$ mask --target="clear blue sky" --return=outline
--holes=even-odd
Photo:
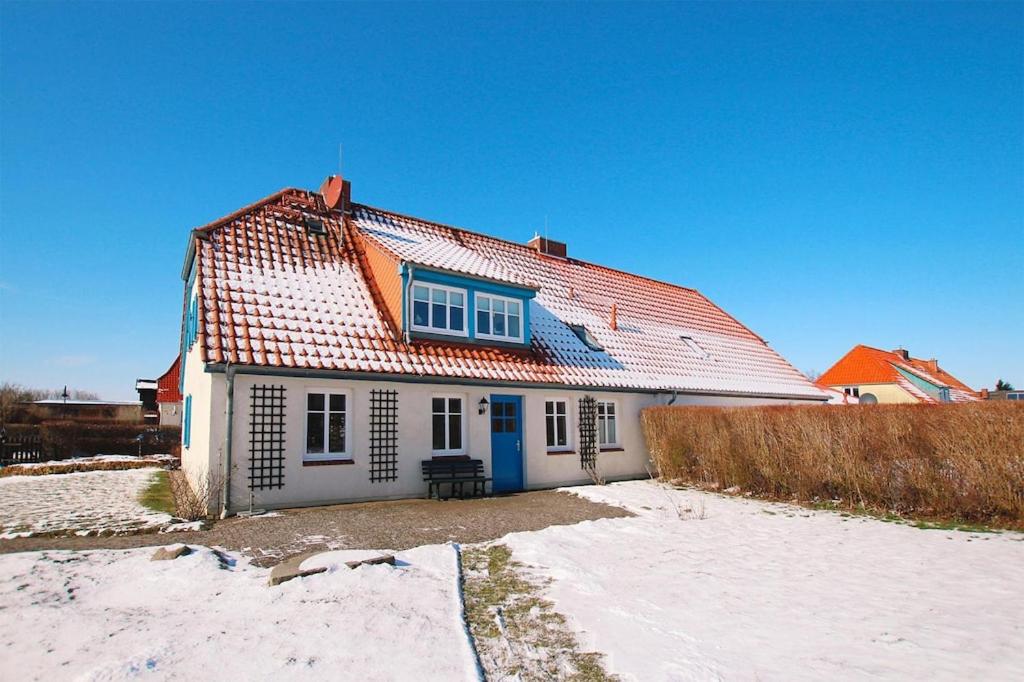
[[[698,288],[765,338],[799,369],[823,371],[856,343],[909,348],[914,355],[933,357],[974,387],[991,386],[999,376],[1024,386],[1024,5],[995,3],[564,5],[65,4],[0,2],[2,91],[0,170],[0,379],[36,386],[90,388],[109,398],[132,398],[134,378],[160,375],[177,352],[182,289],[179,277],[188,230],[289,185],[316,189],[338,166],[338,144],[344,143],[344,172],[358,201],[523,241],[548,220],[550,237],[568,241],[570,255]]]

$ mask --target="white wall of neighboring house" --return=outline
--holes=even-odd
[[[181,426],[181,417],[182,403],[178,402],[163,402],[158,403],[159,415],[159,422],[161,426]]]
[[[890,404],[919,403],[919,399],[895,383],[888,384],[867,384],[837,385],[832,387],[841,392],[845,389],[844,388],[856,386],[859,390],[860,397],[870,393],[876,397],[879,404]]]

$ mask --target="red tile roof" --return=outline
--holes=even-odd
[[[696,291],[577,260],[548,257],[524,245],[355,203],[346,219],[327,209],[319,194],[294,189],[284,190],[196,231],[201,348],[206,362],[380,373],[578,386],[790,396],[822,399],[826,396],[755,334]],[[382,292],[365,269],[367,243],[396,260],[532,287],[538,290],[530,309],[532,343],[528,349],[510,349],[455,342],[407,341],[389,324],[390,290]],[[592,351],[566,325],[584,324],[606,350]],[[321,237],[307,234],[305,216],[319,217],[327,233]],[[608,324],[612,303],[618,307],[617,330]]]
[[[815,381],[819,386],[828,387],[867,384],[897,384],[924,402],[935,402],[934,398],[917,387],[897,370],[901,369],[937,386],[949,388],[952,400],[957,401],[974,400],[977,396],[972,389],[938,366],[936,361],[913,358],[904,359],[902,355],[894,351],[887,351],[863,345],[857,345]]]
[[[157,381],[157,403],[174,402],[182,402],[182,396],[179,387],[180,356],[177,356],[170,367]]]

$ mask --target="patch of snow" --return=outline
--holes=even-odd
[[[192,521],[171,523],[161,528],[159,533],[185,532],[188,531],[200,531],[205,529],[205,523],[201,520]]]
[[[138,503],[138,495],[148,487],[157,472],[151,469],[82,472],[67,474],[0,478],[0,539],[46,534],[67,534],[88,535],[102,532],[117,534],[135,532],[165,525],[171,521],[171,515],[149,509]]]
[[[303,571],[323,567],[332,572],[340,569],[351,570],[345,563],[351,561],[362,561],[386,555],[395,555],[396,553],[390,550],[369,550],[348,549],[325,552],[312,556],[301,563],[300,567]]]
[[[927,530],[860,517],[665,487],[649,480],[567,489],[586,498],[627,508],[638,517],[592,521],[506,536],[502,541],[539,576],[552,578],[548,595],[577,628],[584,649],[605,652],[608,669],[630,680],[766,679],[803,680],[863,678],[894,679],[1024,679],[1024,597],[1019,590],[1024,573],[1024,535]],[[679,514],[700,508],[704,517]]]
[[[14,464],[10,465],[10,469],[24,469],[47,468],[66,466],[97,464],[109,462],[153,462],[154,466],[165,464],[177,460],[174,456],[167,454],[156,454],[139,457],[130,455],[100,455],[84,457],[77,457],[39,462]]]
[[[207,679],[218,674],[237,680],[396,679],[476,680],[475,664],[459,613],[456,557],[453,547],[436,545],[400,552],[401,566],[373,566],[322,574],[268,587],[269,571],[203,548],[171,561],[149,561],[154,549],[32,552],[0,556],[0,603],[5,605],[0,624],[5,660],[18,663],[0,675],[16,673],[17,679],[131,680],[143,675],[147,679]]]

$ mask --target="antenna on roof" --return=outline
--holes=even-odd
[[[343,144],[339,142],[338,157],[338,172],[339,176],[343,177]]]

